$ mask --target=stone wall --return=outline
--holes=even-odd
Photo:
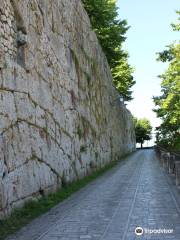
[[[118,95],[112,84],[112,79],[109,67],[95,35],[91,28],[89,19],[79,0],[0,0],[0,138],[0,217],[7,215],[15,207],[20,207],[26,201],[37,198],[55,190],[64,184],[84,176],[127,153],[135,150],[135,139],[131,115],[124,105],[117,100]]]

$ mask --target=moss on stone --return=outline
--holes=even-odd
[[[82,139],[83,135],[83,131],[80,126],[78,126],[77,131],[78,136],[80,140]]]
[[[80,150],[81,153],[83,153],[87,152],[87,146],[85,145],[81,145]]]

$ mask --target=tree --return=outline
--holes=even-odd
[[[113,82],[116,88],[125,99],[126,100],[132,100],[130,88],[136,83],[133,79],[132,72],[133,74],[133,69],[128,63],[128,54],[122,48],[123,43],[126,39],[125,35],[129,27],[126,20],[118,20],[118,13],[116,5],[116,0],[82,0],[82,1],[91,21],[92,27],[96,34],[104,52],[106,56],[112,72],[113,78]]]
[[[134,122],[136,138],[136,142],[141,144],[141,148],[143,147],[144,141],[152,139],[151,138],[152,127],[149,120],[145,118],[141,119],[134,118]]]
[[[157,108],[153,110],[157,113],[158,117],[162,119],[162,124],[157,129],[157,136],[156,136],[158,144],[168,148],[176,150],[180,149],[180,42],[169,45],[168,49],[159,54],[158,60],[165,62],[169,62],[169,66],[165,73],[159,76],[162,79],[161,86],[162,95],[154,97],[154,101]],[[173,30],[180,31],[180,24],[172,24]],[[176,13],[180,15],[180,11]]]
[[[113,81],[114,85],[115,85],[117,90],[119,91],[126,101],[128,101],[132,99],[131,94],[132,96],[132,92],[130,89],[135,83],[135,81],[133,79],[132,74],[134,70],[128,63],[127,59],[124,56],[123,58],[119,60],[119,64],[112,69]]]

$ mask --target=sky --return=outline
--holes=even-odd
[[[134,116],[138,118],[147,117],[151,122],[151,124],[154,128],[160,124],[160,120],[156,118],[156,114],[152,110],[155,106],[151,97],[161,95],[160,86],[161,81],[157,76],[164,72],[167,67],[167,63],[156,62],[156,53],[164,50],[167,45],[179,39],[179,33],[173,32],[170,24],[173,22],[177,22],[177,17],[176,10],[180,9],[180,0],[118,0],[119,16],[122,19],[126,19],[131,27],[126,34],[127,38],[123,48],[129,52],[129,62],[135,69],[134,77],[136,81],[136,85],[132,88],[134,101],[133,99],[127,106]],[[153,144],[154,140],[152,140],[149,144]]]

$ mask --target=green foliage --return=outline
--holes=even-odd
[[[83,153],[87,151],[87,146],[85,145],[81,145],[80,150],[81,153]]]
[[[78,136],[80,140],[82,139],[83,135],[83,131],[80,126],[78,126],[77,131]]]
[[[116,5],[116,0],[82,0],[85,8],[90,18],[93,29],[96,34],[109,63],[114,79],[114,84],[117,89],[125,98],[125,100],[131,100],[131,91],[129,90],[135,83],[132,76],[133,70],[128,63],[128,54],[122,50],[122,45],[126,38],[125,35],[129,27],[126,20],[118,20],[118,13]]]
[[[158,55],[158,56],[157,60],[160,61],[165,62],[173,60],[174,57],[173,52],[173,47],[171,44],[169,47],[168,45],[168,50],[163,50],[165,51],[157,53]]]
[[[91,21],[92,26],[94,30],[107,57],[110,66],[114,66],[115,62],[119,60],[122,55],[124,55],[124,54],[121,50],[121,45],[124,40],[125,40],[125,36],[124,36],[128,28],[127,23],[124,19],[123,21],[117,20],[118,14],[116,5],[116,1],[112,0],[83,0],[84,5],[86,10],[87,11]]]
[[[114,84],[119,92],[120,92],[126,101],[133,99],[131,97],[132,91],[130,91],[130,89],[135,83],[135,81],[133,79],[132,74],[134,70],[133,69],[128,63],[126,58],[124,56],[119,62],[119,64],[115,67],[112,69],[113,79]]]
[[[88,84],[89,85],[91,81],[91,77],[88,73],[84,71],[84,74],[87,80]]]
[[[162,124],[157,129],[157,143],[167,148],[170,148],[175,150],[180,149],[180,42],[174,44],[169,46],[169,53],[167,57],[161,58],[161,57],[165,51],[162,54],[158,60],[165,61],[169,61],[169,65],[167,71],[159,77],[162,79],[161,86],[162,96],[154,97],[154,101],[156,106],[155,112],[156,112],[158,117],[162,119]],[[180,31],[179,24],[173,24],[173,30]],[[179,14],[180,16],[180,12],[176,12]]]
[[[141,148],[142,148],[144,141],[152,139],[151,138],[152,127],[149,120],[145,118],[141,119],[134,118],[133,121],[134,119],[135,130],[136,138],[136,142],[141,144]]]
[[[174,24],[173,22],[171,25],[173,29],[173,31],[180,31],[180,11],[176,11],[176,12],[179,16],[178,19],[178,23]]]

